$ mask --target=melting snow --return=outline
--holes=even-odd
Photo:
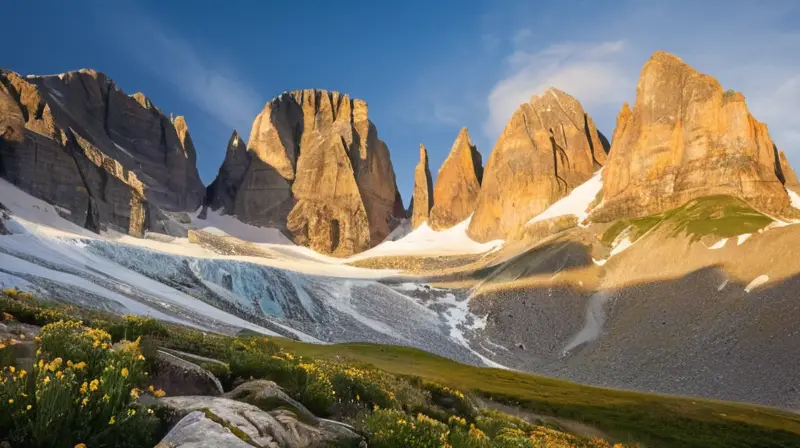
[[[631,241],[627,236],[621,240],[612,248],[609,258],[614,256],[622,252],[633,245]]]
[[[350,262],[375,257],[405,255],[435,255],[472,254],[481,253],[497,249],[503,244],[503,240],[496,240],[485,243],[478,243],[468,237],[466,233],[471,217],[449,229],[442,231],[435,231],[424,223],[404,237],[395,241],[386,241],[371,249],[347,258],[345,262]]]
[[[800,195],[797,193],[791,190],[787,189],[787,191],[789,195],[791,203],[791,206],[795,208],[800,209]]]
[[[574,189],[570,194],[553,204],[543,212],[528,221],[527,225],[564,215],[575,215],[578,219],[578,223],[583,222],[588,215],[588,209],[591,203],[603,187],[602,180],[602,169],[600,169],[587,181]]]
[[[726,238],[719,241],[710,247],[708,248],[711,249],[719,249],[724,248],[728,240],[727,238]]]
[[[770,278],[766,275],[761,274],[752,281],[745,287],[745,292],[749,293],[750,292],[754,289],[766,283],[769,279]]]

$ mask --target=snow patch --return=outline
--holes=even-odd
[[[222,236],[231,236],[246,241],[254,243],[263,243],[283,245],[294,245],[291,241],[277,229],[273,228],[255,226],[244,223],[233,216],[227,215],[223,215],[216,211],[207,210],[206,219],[201,219],[197,217],[200,213],[202,209],[198,209],[191,221],[190,227],[217,235]]]
[[[121,151],[125,154],[133,158],[133,156],[130,152],[120,145],[115,142],[114,143],[115,147]]]
[[[748,233],[748,234],[739,235],[737,239],[737,245],[741,245],[752,235]]]
[[[754,289],[764,284],[769,280],[769,276],[762,274],[757,277],[753,280],[745,287],[744,291],[748,293],[749,293]]]
[[[724,248],[728,240],[727,238],[720,240],[709,248],[710,249],[715,249],[713,250]]]
[[[718,286],[717,291],[719,292],[723,290],[727,285],[730,282],[728,281],[730,280],[726,279]]]
[[[592,258],[594,264],[601,266],[605,265],[607,261],[607,259],[601,259],[599,260]]]
[[[588,180],[579,186],[572,190],[570,194],[556,202],[543,212],[528,221],[527,225],[557,217],[567,215],[573,215],[577,217],[579,224],[587,218],[589,213],[588,209],[592,202],[603,187],[602,180],[602,169],[600,169]]]
[[[625,237],[614,245],[608,258],[610,258],[622,252],[633,245],[629,237]]]
[[[788,193],[790,198],[791,206],[795,208],[800,209],[800,195],[797,193],[791,190],[787,189],[787,193]]]
[[[395,241],[386,241],[371,249],[347,258],[346,263],[374,257],[408,255],[436,255],[476,254],[495,250],[503,245],[504,240],[496,240],[485,243],[479,243],[469,238],[466,233],[471,217],[445,231],[436,231],[431,229],[426,222],[402,238]]]
[[[589,298],[587,305],[584,326],[567,344],[562,351],[562,356],[566,356],[573,349],[585,343],[596,340],[600,335],[606,319],[606,314],[604,308],[605,305],[612,296],[608,291],[598,291]]]

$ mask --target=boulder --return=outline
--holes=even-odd
[[[757,210],[780,215],[788,208],[789,200],[783,185],[779,155],[769,135],[766,125],[757,121],[749,112],[743,94],[730,90],[724,91],[719,82],[711,76],[699,73],[676,56],[663,52],[655,52],[642,69],[633,110],[626,103],[619,114],[608,161],[603,172],[604,195],[602,204],[590,215],[593,221],[602,221],[646,216],[676,208],[695,198],[716,195],[728,195],[742,198]]]
[[[195,395],[206,395],[215,396],[220,395],[224,392],[220,381],[210,372],[197,364],[162,350],[158,350],[154,370],[151,376],[152,384],[157,388],[163,389],[168,396]]]
[[[214,427],[204,420],[215,422],[222,428],[228,428],[236,437],[252,446],[262,447],[321,448],[331,446],[358,446],[362,438],[344,425],[323,420],[316,426],[309,425],[298,420],[294,413],[282,409],[265,411],[255,406],[226,398],[197,396],[161,398],[160,403],[173,409],[179,417],[185,416],[161,442],[177,447],[186,447],[227,446],[228,445],[203,445],[192,436],[195,431],[202,428],[213,430],[215,438],[225,430]],[[195,445],[184,445],[176,444],[181,440],[188,440]],[[183,420],[192,417],[182,425]],[[196,415],[199,410],[202,415]]]
[[[483,174],[482,157],[470,140],[467,128],[462,128],[438,173],[433,195],[433,207],[430,218],[430,225],[433,229],[438,230],[449,228],[463,221],[473,214],[479,196]]]
[[[468,231],[469,237],[482,242],[509,237],[516,234],[532,218],[569,193],[577,186],[589,179],[606,161],[607,143],[577,100],[564,92],[551,88],[523,105],[515,112],[499,138],[486,164],[477,203]]]
[[[285,408],[292,412],[305,423],[316,425],[318,424],[317,418],[308,409],[285,393],[277,384],[272,381],[266,380],[252,380],[239,385],[231,391],[224,394],[224,397],[251,404],[263,410],[269,411],[280,408]]]
[[[233,215],[248,224],[281,228],[298,243],[312,248],[319,252],[344,256],[365,250],[383,241],[404,215],[387,146],[378,137],[376,128],[368,118],[366,103],[343,94],[321,90],[301,90],[285,93],[270,101],[254,121],[246,149],[250,157],[244,157],[240,151],[228,151],[220,173],[209,192],[211,209]]]
[[[159,223],[161,210],[180,211],[195,210],[206,194],[195,165],[196,155],[184,118],[179,117],[175,124],[141,94],[127,95],[108,77],[92,70],[80,70],[59,75],[23,77],[11,71],[0,72],[0,174],[22,190],[57,206],[64,218],[94,231],[109,228],[141,237],[146,230],[163,231]]]
[[[415,168],[414,177],[414,192],[412,198],[411,211],[411,224],[412,228],[416,228],[429,219],[429,215],[433,204],[433,184],[431,174],[429,169],[428,154],[425,146],[420,144],[420,160]]]
[[[238,448],[253,448],[252,444],[237,435],[228,427],[224,426],[222,422],[214,421],[202,411],[193,411],[180,420],[159,443],[155,448],[217,448],[221,447]],[[281,448],[275,443],[259,445],[259,446]]]

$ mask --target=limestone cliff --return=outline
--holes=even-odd
[[[433,195],[433,208],[430,215],[430,225],[433,229],[438,230],[449,228],[465,220],[474,212],[480,191],[483,172],[482,159],[480,154],[472,143],[467,128],[462,128],[438,173]]]
[[[607,149],[604,138],[596,128],[593,121],[576,99],[559,90],[551,88],[522,105],[513,115],[497,142],[486,165],[476,207],[468,231],[470,236],[477,241],[485,241],[513,236],[531,219],[591,177],[595,170],[605,164]]]
[[[0,124],[7,123],[0,139],[0,174],[21,189],[54,205],[65,218],[94,231],[111,228],[139,236],[146,230],[165,231],[163,210],[174,211],[194,210],[201,204],[205,191],[195,166],[196,154],[184,120],[180,116],[175,124],[140,93],[129,97],[105,75],[91,70],[82,70],[54,76],[22,76],[10,71],[0,71]]]
[[[376,128],[368,118],[367,103],[344,94],[320,90],[300,90],[285,93],[270,101],[254,121],[247,146],[249,156],[241,182],[234,190],[233,205],[212,198],[211,206],[250,224],[282,228],[299,244],[308,246],[319,252],[344,256],[365,250],[381,242],[404,216],[401,199],[397,191],[394,173],[386,144],[378,138]],[[229,163],[225,163],[239,167],[241,162]]]
[[[602,204],[590,217],[597,221],[608,221],[620,218],[645,216],[675,208],[694,198],[713,195],[730,195],[742,198],[759,210],[779,214],[787,208],[789,200],[782,184],[780,159],[765,125],[750,116],[742,94],[722,88],[718,81],[710,76],[699,73],[676,56],[657,51],[644,66],[638,83],[635,103],[632,111],[626,103],[619,114],[608,162],[603,172],[604,195]]]
[[[414,177],[414,190],[411,207],[411,224],[412,228],[417,228],[429,219],[431,209],[433,205],[433,184],[431,174],[429,167],[428,154],[424,145],[420,145],[420,160],[415,168]]]

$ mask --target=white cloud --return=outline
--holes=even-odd
[[[488,96],[488,115],[485,125],[485,132],[490,136],[495,136],[500,133],[510,117],[520,104],[528,101],[532,95],[540,93],[550,87],[556,87],[577,98],[586,107],[608,104],[620,104],[629,95],[632,83],[630,75],[623,70],[619,62],[619,57],[625,48],[623,40],[595,43],[563,43],[552,45],[538,52],[529,52],[518,49],[507,58],[508,74],[494,85]],[[519,32],[514,40],[519,41]]]
[[[184,98],[230,129],[236,128],[246,140],[253,119],[264,104],[262,96],[239,77],[233,68],[215,55],[200,51],[181,37],[170,33],[164,27],[152,20],[140,11],[129,10],[124,21],[119,23],[116,31],[133,56],[156,76],[164,79],[171,83]]]

